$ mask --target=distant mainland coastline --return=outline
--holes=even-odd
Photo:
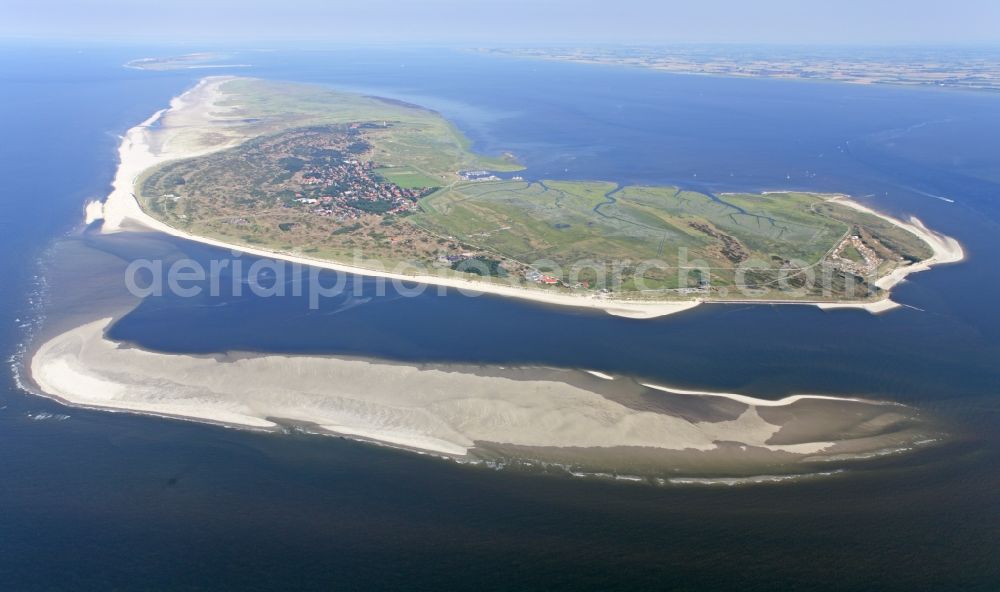
[[[603,65],[635,67],[670,73],[747,78],[764,78],[830,82],[851,84],[900,86],[1000,92],[1000,53],[994,48],[899,48],[859,47],[850,49],[831,47],[785,47],[742,45],[658,45],[654,46],[478,48],[477,52],[490,55]]]

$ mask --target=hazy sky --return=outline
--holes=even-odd
[[[571,42],[577,43],[724,42],[854,44],[905,43],[1000,43],[1000,0],[665,0],[397,0],[0,0],[0,37],[38,37],[107,40],[259,42],[281,40],[382,43],[395,41],[469,44]]]

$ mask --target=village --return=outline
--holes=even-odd
[[[363,160],[361,156],[370,150],[371,145],[358,134],[359,124],[353,124],[346,134],[326,134],[309,137],[310,145],[294,145],[293,156],[281,158],[279,162],[290,174],[288,185],[294,188],[294,197],[288,205],[299,204],[311,207],[312,212],[321,216],[329,216],[339,221],[355,220],[366,214],[398,214],[414,209],[417,200],[425,194],[427,189],[404,188],[385,180],[375,172],[377,165],[370,160]]]
[[[834,248],[829,257],[832,262],[843,271],[864,277],[874,275],[877,271],[881,261],[873,249],[868,246],[857,233],[853,233],[846,237]],[[854,259],[845,255],[851,248],[860,256],[861,260]]]
[[[303,169],[300,182],[306,187],[296,194],[295,203],[313,207],[312,212],[322,216],[330,216],[343,221],[356,219],[365,214],[397,214],[413,209],[418,198],[422,196],[422,191],[404,188],[384,181],[373,172],[374,167],[371,162],[362,162],[355,159],[344,159],[339,165]]]

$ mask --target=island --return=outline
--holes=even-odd
[[[91,217],[104,219],[104,230],[111,233],[131,223],[251,253],[341,270],[603,310],[627,316],[655,317],[707,302],[807,303],[827,307],[855,306],[878,312],[893,307],[889,289],[910,273],[963,258],[959,243],[928,229],[918,220],[903,221],[878,213],[845,196],[794,191],[712,194],[678,187],[626,185],[597,180],[528,180],[513,154],[488,156],[475,153],[462,133],[439,113],[403,102],[333,90],[325,87],[238,77],[209,77],[143,124],[131,130],[121,148],[122,163],[112,196]]]
[[[223,68],[244,68],[251,67],[251,64],[233,62],[237,54],[225,52],[196,52],[182,55],[163,57],[151,57],[134,59],[124,64],[125,68],[150,71],[162,71]]]

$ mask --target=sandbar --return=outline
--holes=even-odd
[[[568,451],[585,458],[588,450],[625,450],[692,454],[717,451],[736,445],[789,459],[871,451],[909,444],[919,435],[898,426],[908,415],[899,405],[829,396],[800,395],[772,401],[734,394],[718,395],[666,389],[654,397],[678,396],[671,404],[678,412],[635,408],[612,393],[620,382],[578,371],[515,373],[500,370],[478,371],[475,367],[417,365],[321,356],[234,353],[211,356],[160,353],[122,344],[104,337],[112,318],[95,320],[53,337],[38,347],[30,361],[31,377],[43,392],[75,406],[175,417],[255,429],[274,430],[300,422],[315,426],[315,431],[455,458],[478,458],[478,451],[498,447]],[[792,409],[794,413],[774,414],[769,407]],[[721,395],[730,401],[719,407],[711,402]]]

